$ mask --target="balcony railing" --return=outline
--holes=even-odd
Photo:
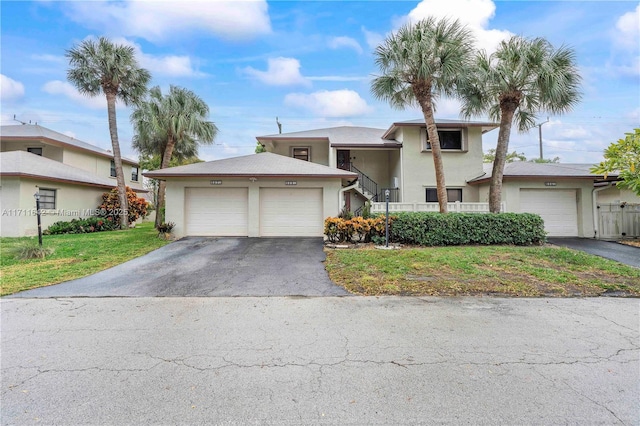
[[[389,212],[439,212],[439,203],[419,203],[389,202]],[[479,202],[454,202],[446,204],[449,212],[470,213],[489,213],[489,203]],[[384,202],[373,202],[371,208],[371,213],[384,213],[386,209]],[[506,202],[501,202],[501,212],[506,212]]]

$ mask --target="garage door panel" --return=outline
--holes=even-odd
[[[185,209],[186,235],[199,236],[248,236],[248,188],[185,188]]]
[[[543,218],[545,225],[545,229],[549,236],[578,236],[578,218],[576,196],[576,190],[554,190],[520,189],[520,211],[525,212],[538,214]]]
[[[260,188],[260,236],[323,236],[323,201],[321,188]]]

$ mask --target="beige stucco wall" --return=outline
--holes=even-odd
[[[102,177],[112,178],[114,187],[117,185],[116,178],[111,176],[111,159],[109,158],[93,155],[88,153],[65,149],[63,155],[64,163],[71,166],[90,172]],[[138,181],[132,181],[132,165],[123,162],[123,171],[126,185],[134,189],[142,189],[142,178],[141,171],[138,172]]]
[[[43,230],[47,229],[53,223],[59,221],[69,221],[75,218],[92,216],[92,212],[101,202],[101,195],[108,190],[106,189],[33,179],[23,179],[15,177],[4,177],[1,183],[1,191],[0,210],[2,214],[0,232],[3,237],[13,237],[37,235],[36,202],[34,196],[39,188],[56,189],[56,210],[43,210],[41,217]]]
[[[403,173],[402,200],[406,202],[425,202],[426,198],[425,188],[436,188],[435,170],[431,152],[422,150],[420,127],[404,127],[399,135],[403,139],[402,162],[404,168]],[[470,128],[465,130],[467,141],[467,151],[442,151],[446,188],[463,188],[463,202],[477,202],[479,195],[478,189],[467,184],[468,180],[478,177],[483,173],[482,159],[483,155],[482,148],[482,134],[480,128]]]
[[[520,205],[520,189],[538,189],[551,191],[561,189],[575,189],[577,198],[578,230],[579,237],[591,238],[594,234],[593,211],[593,181],[588,179],[559,179],[545,178],[544,180],[520,179],[511,179],[503,181],[502,201],[506,203],[506,212],[522,212]],[[480,202],[488,202],[489,187],[489,183],[484,183],[479,186],[479,194]],[[556,186],[550,187],[544,184],[549,181],[555,182]],[[544,204],[545,200],[541,199],[539,203]]]
[[[27,148],[43,148],[42,156],[59,162],[63,162],[63,149],[59,147],[45,144],[36,140],[32,142],[28,141],[12,142],[2,141],[0,144],[0,152],[19,151],[23,151],[27,152]]]
[[[634,192],[624,189],[619,189],[615,187],[610,188],[597,192],[597,199],[598,203],[607,204],[611,204],[620,203],[624,202],[632,204],[640,204],[640,197],[636,196]]]
[[[288,157],[292,157],[292,147],[309,147],[311,151],[311,162],[327,166],[329,165],[329,143],[326,141],[305,141],[293,142],[285,141],[287,142],[278,141],[272,146],[268,146],[267,149],[270,152]]]
[[[379,188],[383,188],[391,187],[390,164],[390,155],[394,151],[377,149],[378,150],[350,149],[350,158],[353,165],[358,169],[368,176],[374,181],[378,183]]]
[[[176,224],[173,230],[174,235],[179,238],[185,235],[185,188],[226,188],[248,187],[248,237],[260,237],[260,188],[293,188],[285,185],[285,181],[295,180],[297,183],[296,188],[323,188],[323,217],[336,216],[340,211],[339,192],[342,186],[340,178],[322,179],[308,178],[304,179],[295,177],[287,178],[260,178],[255,182],[251,182],[246,178],[209,177],[205,179],[195,178],[175,178],[167,180],[165,220]],[[211,180],[222,180],[222,185],[210,185]]]

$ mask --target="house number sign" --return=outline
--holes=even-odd
[[[221,185],[222,183],[222,181],[220,180],[211,180],[210,183],[212,185]]]
[[[556,186],[556,182],[545,182],[545,186]]]
[[[285,185],[289,185],[292,186],[297,185],[297,181],[285,181]]]

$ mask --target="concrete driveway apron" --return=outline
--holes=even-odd
[[[191,296],[342,296],[350,293],[331,282],[324,268],[325,255],[322,238],[217,238],[191,237],[182,239],[136,259],[90,276],[52,286],[29,290],[9,297],[45,298],[50,297],[122,297]]]

